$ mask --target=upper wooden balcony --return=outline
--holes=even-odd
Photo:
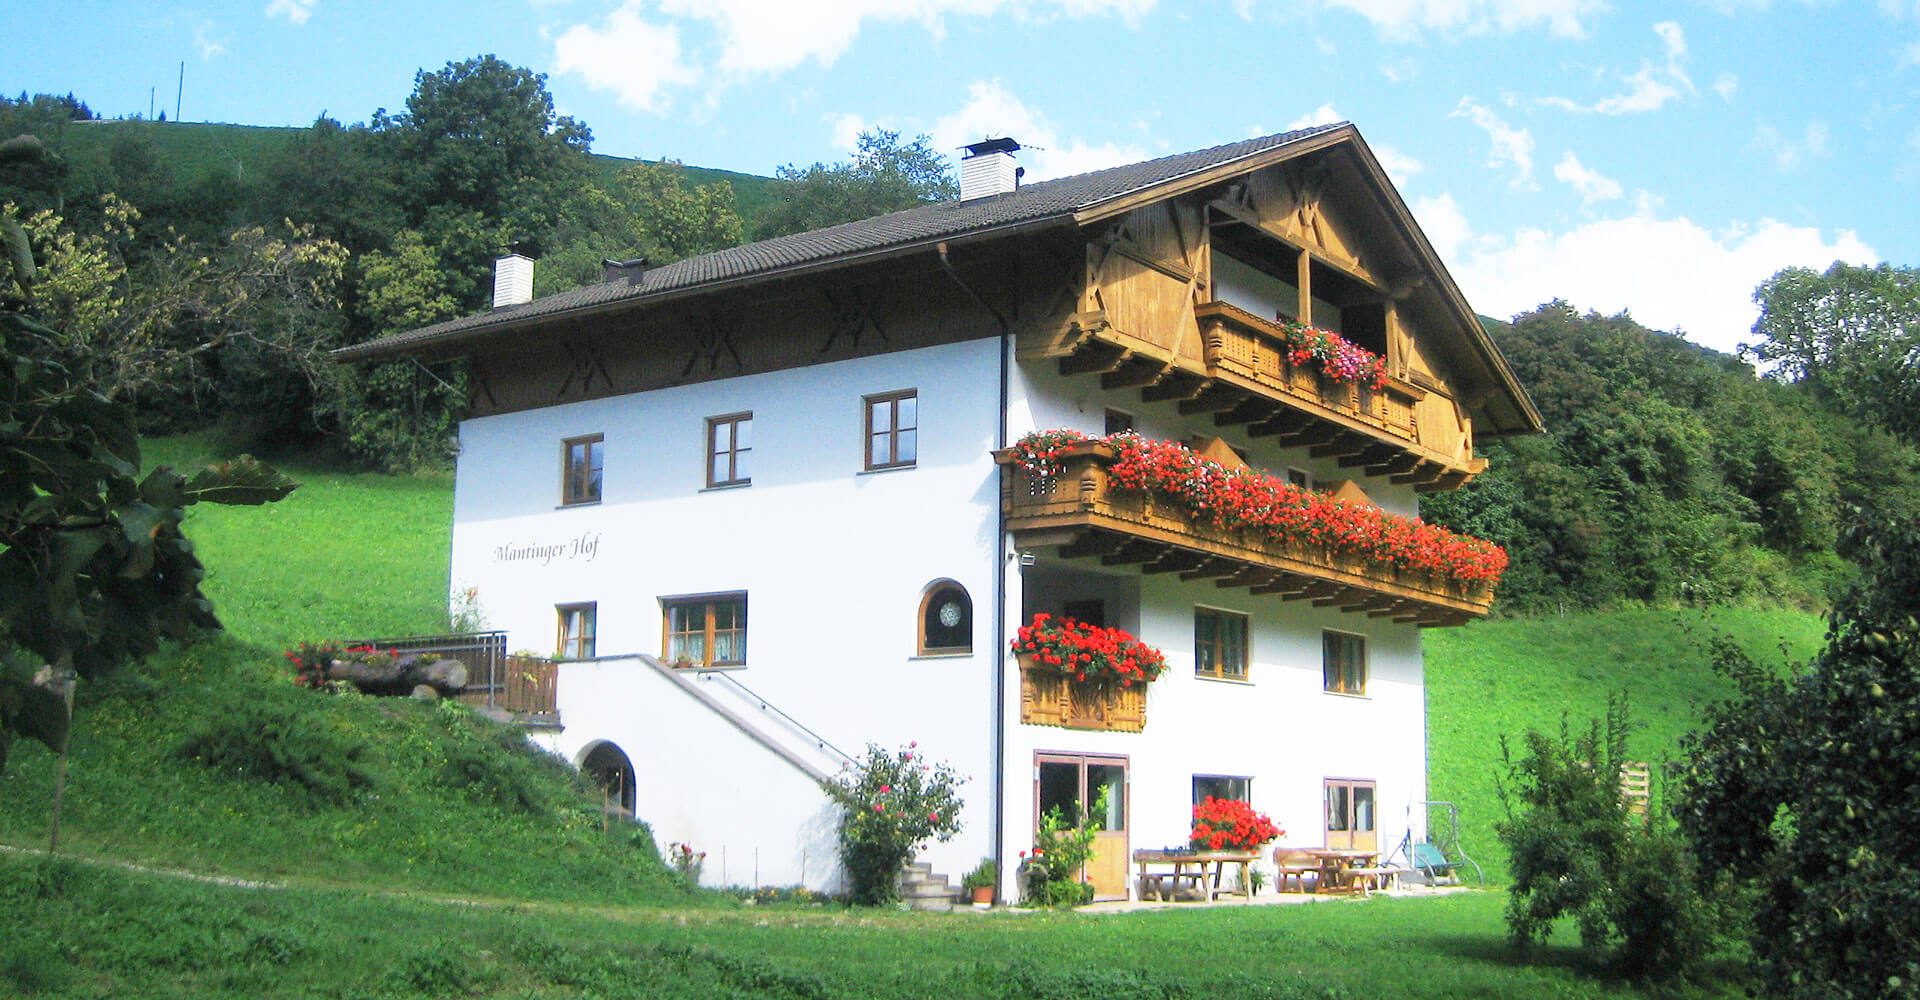
[[[1485,468],[1485,460],[1473,456],[1471,428],[1443,387],[1390,377],[1382,388],[1336,382],[1322,376],[1315,367],[1290,365],[1279,326],[1227,303],[1215,301],[1193,307],[1204,354],[1191,357],[1113,326],[1103,312],[1077,315],[1060,334],[1027,355],[1055,358],[1062,375],[1099,373],[1104,390],[1138,389],[1145,402],[1176,401],[1181,414],[1209,414],[1219,427],[1241,426],[1248,437],[1273,436],[1282,447],[1306,447],[1312,457],[1335,457],[1340,465],[1426,492],[1455,490]]]
[[[1179,573],[1182,581],[1213,580],[1219,588],[1244,587],[1254,594],[1271,595],[1422,626],[1459,625],[1489,613],[1493,588],[1379,563],[1309,544],[1287,544],[1241,531],[1220,529],[1153,495],[1113,488],[1107,473],[1117,454],[1107,443],[1090,442],[1071,448],[1061,459],[1063,470],[1058,476],[1037,477],[1018,467],[1010,450],[995,453],[1001,469],[1002,508],[1016,545],[1024,549],[1054,549],[1065,558],[1096,558],[1106,566],[1136,566],[1144,573]]]

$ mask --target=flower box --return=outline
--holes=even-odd
[[[1030,654],[1021,654],[1018,658],[1021,675],[1021,723],[1091,730],[1139,732],[1145,728],[1145,685],[1124,688],[1107,683],[1077,682],[1056,670],[1038,665]]]

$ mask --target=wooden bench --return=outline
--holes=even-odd
[[[1276,847],[1273,852],[1273,860],[1277,871],[1276,892],[1284,892],[1291,877],[1301,894],[1306,894],[1304,877],[1309,874],[1316,875],[1316,889],[1322,868],[1320,859],[1315,855],[1304,850]]]
[[[1399,889],[1399,876],[1409,873],[1405,870],[1391,867],[1372,866],[1342,869],[1342,878],[1346,890],[1359,892],[1364,896],[1369,896],[1372,890]]]
[[[1139,892],[1141,898],[1145,898],[1147,890],[1151,888],[1155,901],[1166,901],[1169,897],[1169,883],[1171,883],[1171,893],[1177,895],[1183,881],[1191,883],[1195,891],[1204,895],[1206,891],[1205,881],[1208,875],[1203,871],[1190,871],[1183,870],[1172,872],[1144,872],[1139,875]]]

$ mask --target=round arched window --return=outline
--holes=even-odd
[[[965,589],[953,581],[939,581],[929,586],[923,597],[919,618],[919,655],[963,654],[971,652],[973,634],[972,603]]]

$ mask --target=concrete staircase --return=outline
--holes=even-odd
[[[899,882],[900,900],[915,911],[950,912],[960,900],[960,892],[950,884],[948,876],[933,872],[931,863],[914,861],[904,865]]]

